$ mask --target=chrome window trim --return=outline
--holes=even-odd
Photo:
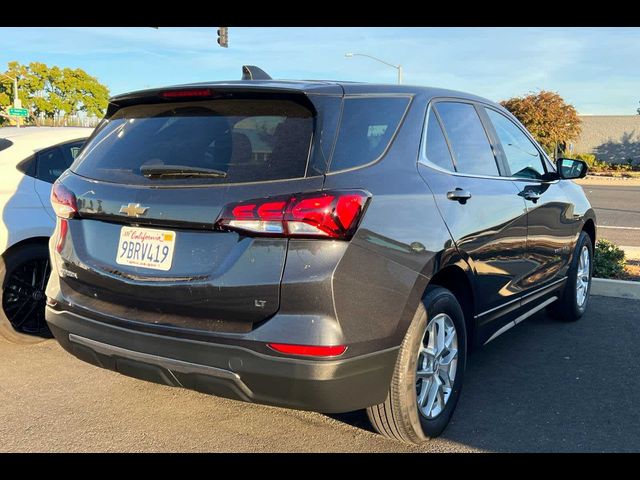
[[[496,107],[481,101],[454,97],[434,97],[429,100],[425,117],[419,151],[418,163],[434,170],[454,176],[483,179],[516,181],[539,182],[550,184],[558,183],[560,179],[550,180],[532,179],[520,177],[471,174],[445,169],[430,161],[426,155],[426,136],[428,125],[429,115],[434,104],[440,101],[455,101],[462,103],[474,104],[490,108],[505,116],[504,113],[497,109]],[[544,151],[525,129],[524,134],[531,140],[538,151],[543,157],[546,162],[543,162],[544,167],[551,166],[554,172],[553,164]],[[518,123],[514,122],[516,126],[522,130]],[[438,111],[435,111],[436,116]]]
[[[485,134],[493,156],[496,167],[499,174],[501,169],[500,160],[496,157],[495,147],[492,142],[491,136],[488,131],[478,109],[479,102],[465,98],[449,97],[432,97],[429,101],[424,123],[422,136],[419,151],[419,162],[424,159],[431,166],[439,170],[455,175],[479,178],[504,178],[506,177],[487,175],[471,174],[444,169],[429,161],[426,155],[426,134],[428,126],[428,120],[430,112],[435,104],[444,102],[455,103],[461,103],[471,105],[476,112],[482,128]],[[457,159],[455,154],[452,150],[451,143],[448,134],[437,109],[434,109],[434,115],[439,119],[439,124],[448,146],[454,167],[457,167]]]

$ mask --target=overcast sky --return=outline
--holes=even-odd
[[[5,69],[8,61],[16,60],[25,63],[37,61],[52,65],[82,68],[108,86],[112,94],[143,88],[198,81],[240,79],[242,64],[257,64],[274,78],[303,79],[335,79],[394,83],[397,77],[394,69],[362,57],[345,58],[345,52],[366,53],[403,66],[405,84],[437,86],[471,92],[496,101],[542,89],[556,91],[583,114],[635,114],[640,100],[640,28],[287,28],[229,28],[229,49],[220,48],[216,42],[216,28],[68,28],[0,28],[0,69]]]

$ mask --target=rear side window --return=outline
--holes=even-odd
[[[4,138],[0,138],[0,151],[4,150],[8,148],[13,145],[13,142],[9,140]]]
[[[361,166],[377,160],[384,152],[390,143],[404,115],[410,99],[406,97],[351,97],[344,100],[343,112],[337,140],[331,163],[330,171],[337,171]]]
[[[54,183],[57,179],[73,162],[77,156],[83,145],[84,141],[74,141],[55,146],[38,152],[36,159],[36,172],[35,177],[40,180],[50,183]]]
[[[439,122],[432,108],[428,116],[425,148],[424,152],[428,161],[446,170],[454,170],[454,168],[451,155]]]
[[[489,140],[473,104],[457,102],[437,102],[436,108],[440,117],[452,148],[457,172],[470,174],[498,176],[499,173]]]
[[[208,184],[269,181],[305,177],[314,126],[314,116],[311,110],[297,101],[272,98],[237,98],[204,101],[141,105],[122,108],[107,120],[79,156],[71,170],[81,175],[101,180],[137,184],[182,184],[201,183]],[[150,169],[167,167],[188,170],[203,169],[221,172],[219,177],[203,177],[191,176],[159,178],[148,178],[142,173]]]

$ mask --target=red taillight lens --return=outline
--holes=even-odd
[[[60,217],[59,222],[59,232],[56,244],[56,252],[61,253],[64,247],[68,230],[68,220]]]
[[[210,97],[213,93],[211,89],[189,89],[187,90],[176,90],[164,91],[160,93],[160,96],[164,98],[177,98],[200,97]]]
[[[347,349],[346,345],[328,346],[295,345],[287,344],[269,343],[268,346],[275,351],[286,354],[305,356],[324,357],[337,356],[342,355]]]
[[[298,237],[325,237],[341,239],[349,239],[353,234],[363,213],[370,194],[363,191],[331,191],[256,200],[232,204],[224,208],[216,223],[217,228],[224,229],[239,230],[255,234]]]
[[[56,215],[61,218],[71,218],[78,212],[77,208],[76,197],[68,188],[59,183],[54,183],[51,193],[51,204]]]

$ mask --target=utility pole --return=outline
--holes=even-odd
[[[18,91],[18,81],[17,76],[15,77],[10,77],[10,76],[0,72],[0,76],[1,75],[13,81],[14,82],[13,93],[14,99],[13,97],[14,108],[21,108],[21,102],[19,98]],[[16,124],[17,128],[21,128],[20,127],[21,120],[20,117],[16,117]]]

